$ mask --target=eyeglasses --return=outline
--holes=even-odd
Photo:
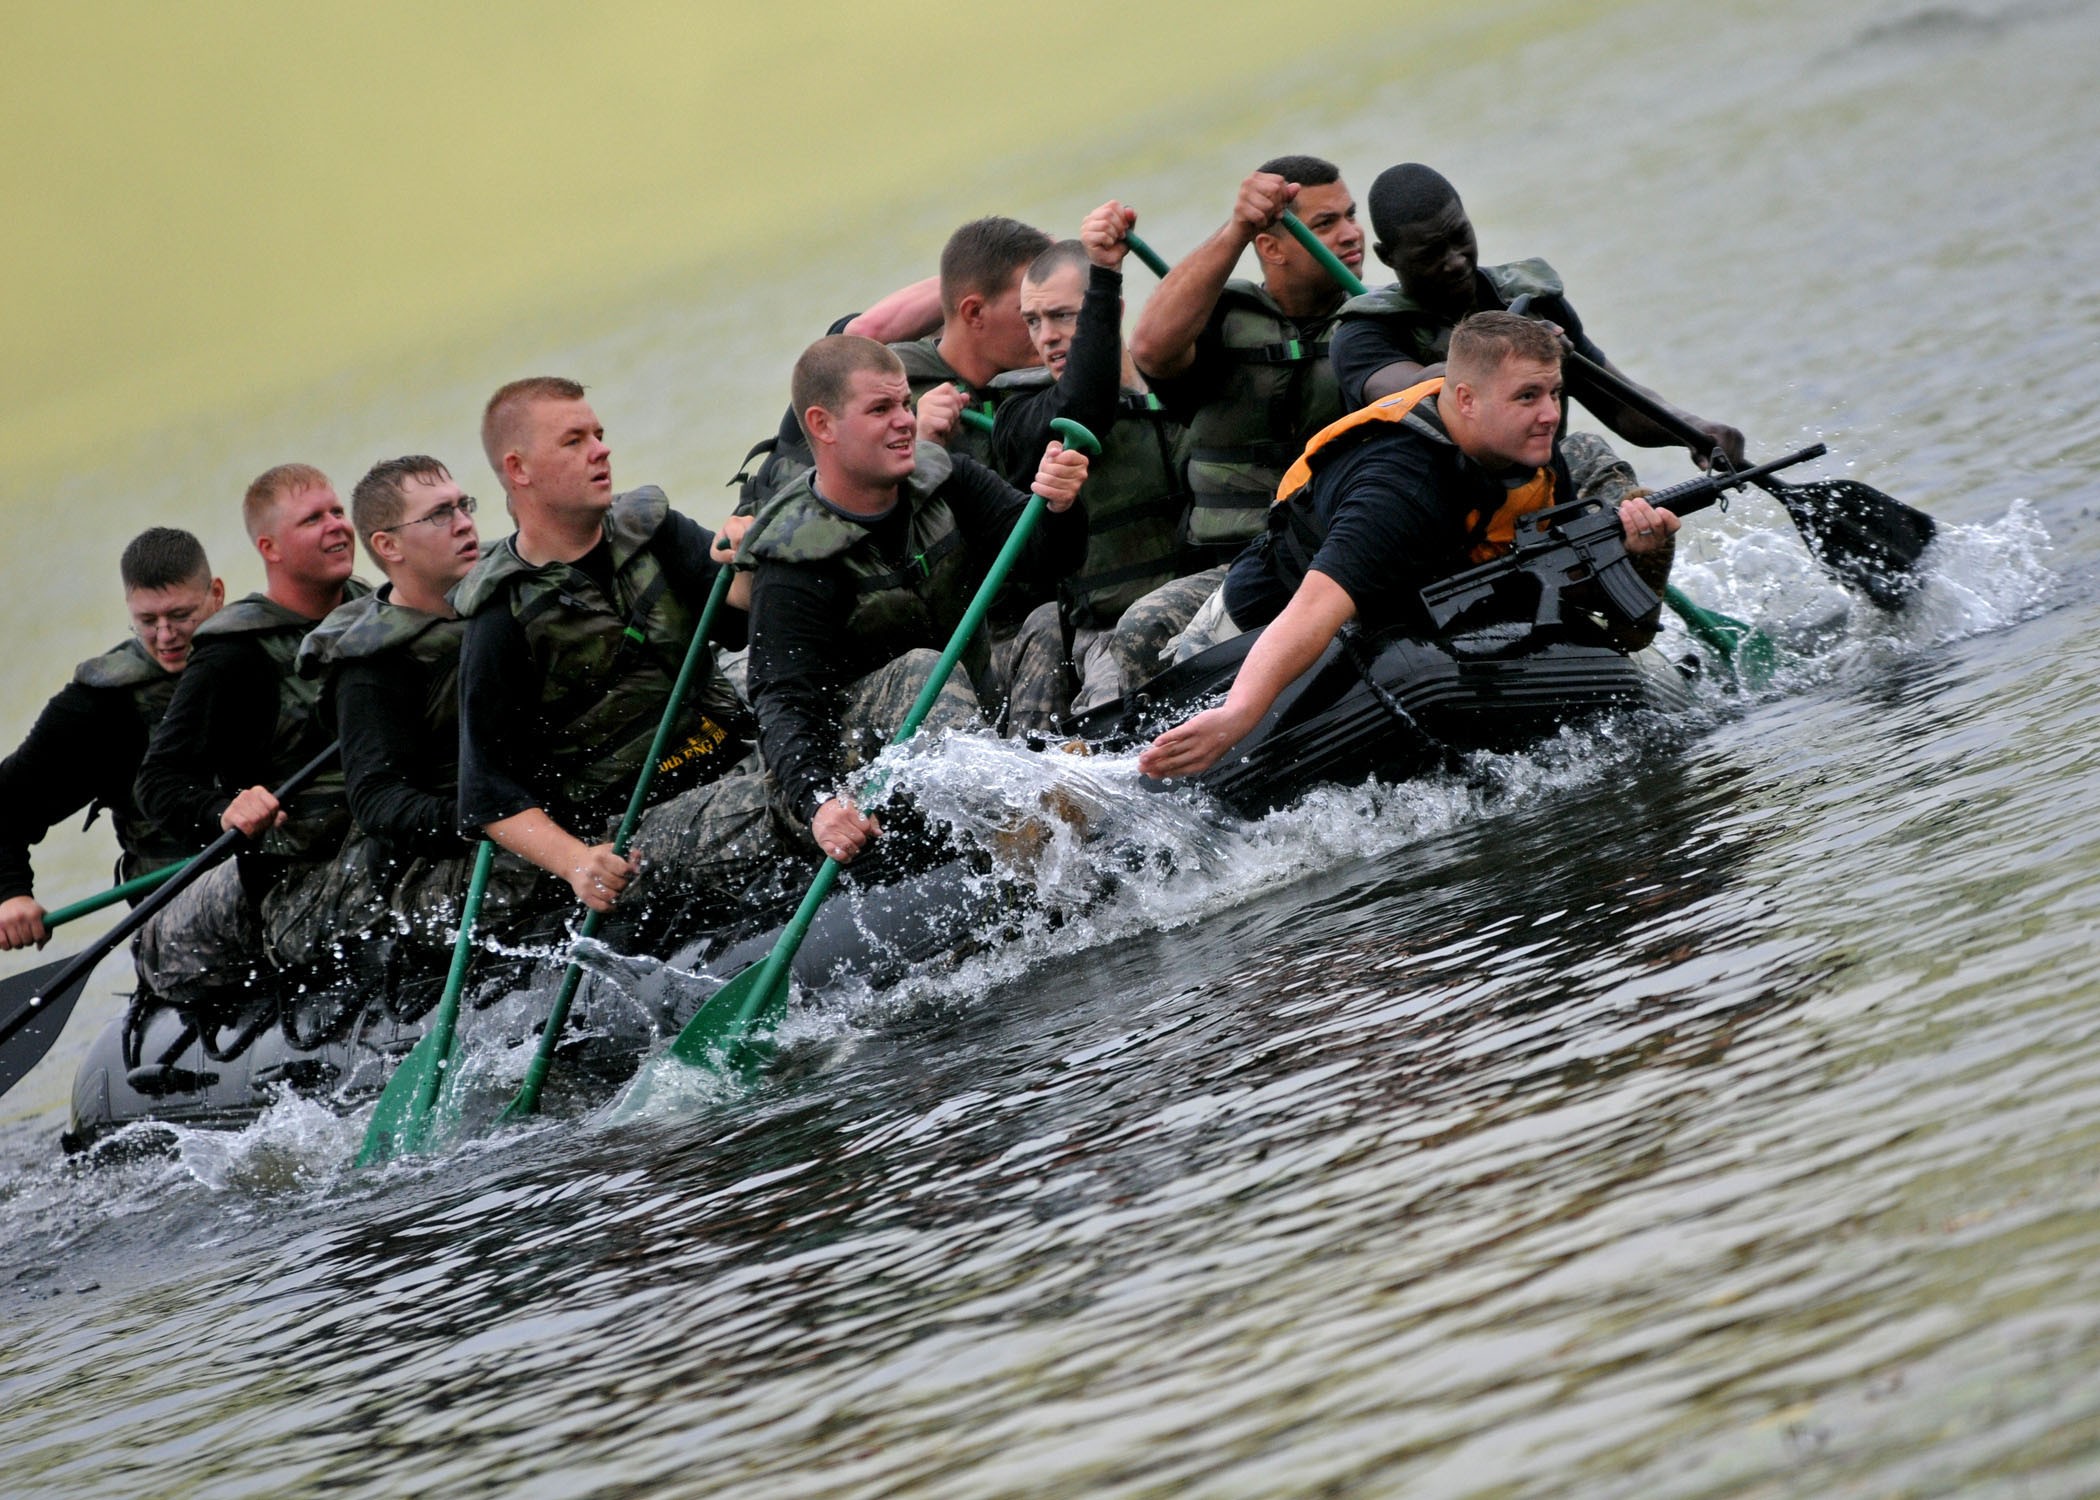
[[[412,526],[427,524],[448,529],[457,515],[462,514],[472,517],[477,511],[478,501],[472,496],[462,496],[459,500],[440,504],[424,515],[392,526],[372,528],[375,533],[402,530]]]

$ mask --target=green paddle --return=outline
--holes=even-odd
[[[1778,648],[1769,636],[1747,623],[1697,605],[1675,587],[1665,587],[1664,603],[1683,620],[1690,632],[1717,652],[1746,685],[1760,688],[1770,682],[1779,661]],[[1287,211],[1281,217],[1286,228],[1344,290],[1352,295],[1361,295],[1369,288],[1293,213]]]
[[[842,868],[839,860],[827,858],[767,958],[736,975],[704,1004],[671,1045],[670,1055],[695,1068],[723,1065],[730,1071],[744,1071],[764,1057],[764,1034],[770,1032],[790,997],[790,965],[814,918]],[[936,666],[890,743],[895,746],[909,740],[929,713],[1047,507],[1043,496],[1032,496],[978,587]],[[1060,417],[1049,424],[1070,448],[1098,455],[1100,443],[1082,425]],[[863,798],[879,789],[883,780],[879,774],[863,789]]]
[[[380,1096],[355,1165],[360,1168],[382,1164],[398,1155],[415,1154],[428,1150],[430,1118],[443,1076],[455,1061],[458,1011],[471,960],[474,930],[495,854],[495,843],[485,839],[479,844],[462,909],[448,977],[429,1029],[399,1065]]]
[[[724,564],[718,572],[619,828],[612,847],[624,857],[642,814],[654,775],[700,662],[708,656],[707,637],[733,577],[734,569]],[[527,1118],[537,1111],[540,1094],[582,974],[582,964],[573,958],[565,970],[558,992],[519,1091],[501,1117],[503,1124]],[[592,911],[579,932],[579,941],[593,938],[603,922],[603,914]]]

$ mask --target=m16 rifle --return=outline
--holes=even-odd
[[[1660,603],[1657,593],[1642,579],[1624,545],[1625,535],[1617,507],[1593,500],[1575,500],[1519,517],[1511,552],[1421,589],[1421,598],[1439,630],[1474,624],[1484,614],[1495,620],[1519,619],[1528,608],[1537,627],[1560,625],[1563,594],[1571,586],[1594,583],[1601,606],[1625,624],[1639,625],[1653,615]],[[1710,473],[1646,495],[1649,504],[1681,516],[1712,506],[1731,490],[1825,454],[1826,445],[1819,443],[1756,467]]]

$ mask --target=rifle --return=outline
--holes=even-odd
[[[1575,500],[1519,517],[1511,552],[1421,589],[1421,597],[1438,629],[1447,629],[1480,613],[1484,606],[1504,600],[1512,585],[1522,578],[1536,585],[1534,624],[1548,628],[1561,624],[1561,595],[1571,585],[1595,582],[1609,613],[1634,626],[1652,617],[1660,602],[1655,591],[1642,579],[1624,545],[1625,535],[1617,507],[1593,500]],[[1681,516],[1712,506],[1729,491],[1825,454],[1826,445],[1819,443],[1754,468],[1709,473],[1645,496],[1650,504]],[[1508,619],[1512,613],[1504,609],[1494,617]]]

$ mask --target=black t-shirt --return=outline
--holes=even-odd
[[[279,712],[279,667],[253,634],[236,634],[196,638],[181,680],[141,764],[136,785],[139,804],[147,816],[178,837],[208,843],[221,834],[220,817],[239,791],[271,783],[271,753]],[[315,720],[293,764],[301,764],[328,743],[325,729]]]
[[[1011,483],[1024,486],[1031,483],[1051,437],[1050,421],[1061,417],[1076,421],[1103,440],[1117,419],[1121,385],[1120,325],[1123,278],[1119,271],[1092,264],[1066,366],[1055,382],[1038,389],[1006,396],[1000,401],[991,438],[992,466]]]
[[[471,837],[488,824],[539,807],[561,822],[576,817],[575,810],[552,804],[552,788],[536,789],[546,771],[536,747],[545,732],[538,719],[542,681],[525,632],[506,603],[493,602],[470,618],[461,655],[458,822]],[[720,566],[711,555],[714,533],[674,510],[648,543],[674,595],[697,616],[704,604]],[[613,597],[615,571],[609,542],[602,540],[573,565],[592,579],[608,599]],[[732,651],[746,644],[748,616],[727,606],[717,613],[710,639]],[[572,828],[581,837],[591,832]]]
[[[434,724],[429,707],[438,668],[397,649],[378,657],[347,660],[335,668],[326,701],[338,727],[349,804],[357,826],[402,856],[454,857],[466,852],[457,821],[458,734],[453,714]]]
[[[855,577],[835,559],[813,564],[761,562],[754,572],[748,681],[764,760],[798,817],[806,822],[839,779],[840,719],[846,685],[884,664],[855,653],[843,629],[858,592]],[[972,460],[956,457],[952,476],[935,492],[946,502],[967,544],[974,573],[983,575],[1030,499]],[[1034,587],[1066,576],[1084,560],[1087,532],[1083,506],[1043,516],[1010,577]],[[909,539],[909,512],[901,503],[873,521],[837,512],[844,519],[864,527],[881,555],[902,561]],[[938,650],[948,643],[939,638],[923,644]]]
[[[1332,337],[1329,356],[1347,409],[1352,411],[1365,405],[1364,384],[1378,371],[1395,362],[1426,364],[1441,362],[1453,324],[1433,328],[1435,348],[1424,349],[1420,336],[1431,327],[1427,314],[1419,318],[1352,316],[1339,321]],[[1604,352],[1589,338],[1578,315],[1564,296],[1538,297],[1529,305],[1533,314],[1559,325],[1579,352],[1598,363],[1606,362]],[[1476,272],[1475,310],[1502,307],[1502,300],[1483,274]]]
[[[29,850],[56,824],[96,802],[127,811],[133,804],[133,786],[148,738],[127,688],[98,688],[71,681],[48,702],[22,744],[0,764],[0,901],[34,892]]]
[[[1432,627],[1419,590],[1468,566],[1466,516],[1475,509],[1489,514],[1504,503],[1510,486],[1532,480],[1535,470],[1492,473],[1447,444],[1395,425],[1375,432],[1316,472],[1310,488],[1311,507],[1326,531],[1307,568],[1324,574],[1348,593],[1366,630],[1403,626],[1427,631]],[[1224,603],[1234,622],[1244,630],[1268,624],[1288,604],[1299,580],[1278,554],[1274,534],[1282,518],[1272,515],[1272,527],[1238,556],[1227,575]]]

